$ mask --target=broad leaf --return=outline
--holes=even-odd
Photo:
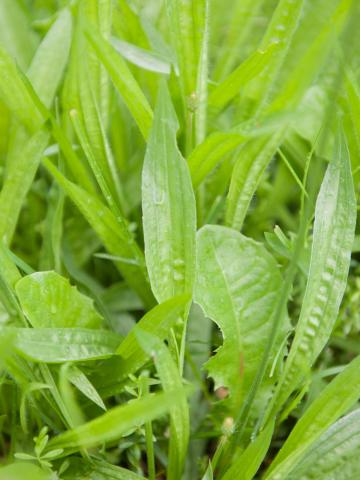
[[[13,335],[15,350],[29,360],[36,362],[51,363],[78,362],[94,360],[106,358],[112,356],[116,351],[121,339],[115,334],[109,331],[78,328],[51,328],[17,329],[4,328],[4,334],[8,331]]]
[[[216,387],[224,386],[230,388],[230,393],[243,399],[249,389],[260,364],[270,331],[272,314],[282,285],[282,279],[275,260],[262,245],[228,228],[217,226],[205,226],[197,234],[197,274],[194,299],[199,303],[208,317],[215,321],[221,330],[224,339],[223,344],[212,358],[207,362],[206,367],[210,375],[214,378]],[[277,346],[271,354],[273,359],[286,331],[286,325],[282,325],[278,333]]]
[[[24,313],[29,320],[32,326],[36,328],[51,328],[55,327],[64,328],[74,327],[91,328],[98,328],[101,324],[101,317],[94,307],[93,300],[80,293],[75,286],[71,286],[68,280],[53,271],[46,272],[36,272],[21,279],[16,285],[16,292]]]

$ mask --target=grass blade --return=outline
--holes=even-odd
[[[115,86],[124,100],[145,139],[147,138],[152,122],[153,114],[147,100],[124,60],[118,54],[110,44],[104,40],[96,30],[87,28],[86,32],[90,42],[94,49],[99,59],[104,65],[108,72]]]
[[[111,255],[133,261],[122,262],[118,259],[115,263],[117,267],[131,287],[135,290],[144,301],[146,305],[151,305],[153,300],[148,281],[147,274],[142,252],[136,243],[124,220],[120,217],[116,218],[102,202],[76,185],[65,178],[49,160],[44,160],[44,164],[81,212],[100,238]]]

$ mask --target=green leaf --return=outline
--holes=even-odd
[[[109,253],[119,258],[115,264],[128,283],[139,295],[143,300],[146,305],[153,305],[153,297],[150,290],[143,254],[134,239],[125,220],[121,217],[115,217],[107,207],[98,199],[78,186],[66,179],[54,165],[49,160],[45,159],[44,164],[59,184],[79,209],[82,214],[89,223],[101,240]]]
[[[68,59],[72,35],[72,17],[69,9],[64,9],[60,14],[43,40],[37,50],[26,75],[30,81],[32,86],[39,97],[46,107],[50,107],[63,75]]]
[[[18,480],[21,478],[26,478],[29,480],[51,480],[51,473],[44,472],[40,467],[28,462],[22,462],[20,463],[15,463],[0,467],[0,480]]]
[[[197,234],[197,275],[195,287],[194,299],[202,308],[205,314],[220,327],[223,337],[223,344],[206,364],[206,368],[214,379],[216,388],[222,386],[228,387],[236,400],[243,399],[250,387],[261,362],[263,353],[266,346],[271,326],[270,318],[274,310],[277,298],[282,286],[282,279],[275,260],[262,245],[228,228],[217,226],[205,226]],[[276,345],[271,356],[273,360],[284,335],[287,326],[283,324],[279,330]]]
[[[241,229],[252,198],[256,191],[265,170],[282,142],[285,135],[285,127],[270,137],[261,137],[248,142],[240,151],[237,157],[232,174],[227,200],[226,217],[226,224],[237,230]]]
[[[222,161],[226,158],[226,155],[232,152],[237,147],[252,139],[262,138],[267,134],[271,134],[288,123],[293,117],[290,115],[281,115],[265,118],[263,121],[254,123],[253,121],[244,122],[228,131],[216,131],[207,136],[203,142],[196,146],[189,156],[188,161],[189,168],[194,188],[197,188],[209,173]]]
[[[20,6],[17,1],[9,0],[2,0],[0,3],[0,42],[10,54],[11,56],[15,58],[21,68],[26,69],[37,46],[37,36],[34,31],[32,31],[29,19],[26,14]]]
[[[133,329],[121,343],[116,353],[122,357],[125,361],[124,363],[125,371],[123,375],[128,375],[134,372],[144,364],[149,355],[145,353],[142,347],[137,340],[137,334],[138,330],[150,333],[155,336],[160,340],[164,340],[169,333],[171,328],[176,324],[190,299],[189,295],[182,295],[170,299],[158,305],[143,316]]]
[[[0,46],[0,98],[15,116],[29,131],[33,133],[41,126],[43,119],[25,85],[22,77],[18,69],[16,64],[4,48]]]
[[[128,431],[156,418],[168,412],[177,400],[178,391],[154,394],[138,399],[129,402],[125,405],[121,405],[113,408],[104,414],[91,421],[72,430],[69,430],[59,435],[50,441],[47,449],[61,448],[75,450],[97,446],[99,446],[105,442],[110,442],[118,439],[127,434]]]
[[[34,329],[4,329],[4,333],[8,330],[15,335],[15,347],[16,351],[32,361],[47,363],[76,362],[93,360],[106,358],[113,355],[120,342],[120,337],[110,331],[79,328],[36,328]]]
[[[249,444],[245,451],[237,456],[233,461],[231,467],[227,470],[221,480],[231,480],[235,478],[241,473],[241,480],[249,480],[253,479],[261,464],[269,448],[274,430],[274,422],[270,422],[267,427],[263,430],[253,442]]]
[[[358,374],[360,366],[360,357],[356,357],[321,393],[314,401],[299,420],[272,463],[270,468],[265,477],[267,480],[279,480],[285,478],[321,436],[333,423],[351,408],[360,396],[360,379]]]
[[[265,50],[275,43],[276,47],[266,70],[251,83],[246,90],[246,94],[255,100],[256,107],[255,111],[258,115],[262,111],[272,93],[275,83],[290,47],[292,38],[297,28],[302,12],[304,0],[280,0],[277,5],[260,45],[260,50]]]
[[[177,402],[170,410],[170,433],[169,450],[167,470],[167,478],[170,480],[175,480],[181,477],[184,467],[189,440],[190,427],[189,422],[189,409],[185,392],[182,390],[183,386],[178,367],[175,363],[168,349],[159,338],[140,329],[137,329],[137,336],[143,348],[154,360],[161,383],[165,392],[179,391]]]
[[[88,398],[92,401],[102,409],[106,411],[106,407],[102,399],[98,393],[95,388],[84,373],[77,367],[73,365],[68,370],[66,373],[69,380],[72,384]]]
[[[343,28],[346,21],[352,4],[352,0],[341,0],[332,16],[319,31],[317,36],[309,47],[297,61],[295,67],[290,70],[282,81],[282,85],[274,99],[266,109],[267,112],[281,111],[285,108],[290,109],[294,109],[299,102],[318,73],[329,55],[333,50],[337,37]]]
[[[113,465],[104,460],[100,460],[92,457],[91,462],[73,456],[70,461],[70,465],[61,477],[65,480],[145,480],[144,477],[124,468]]]
[[[156,306],[142,317],[121,343],[118,348],[116,353],[120,358],[113,359],[107,364],[103,365],[101,370],[97,372],[95,384],[97,385],[101,384],[102,388],[110,391],[114,388],[118,388],[120,382],[126,379],[128,375],[135,373],[139,368],[145,364],[149,356],[143,349],[137,338],[137,330],[148,332],[162,340],[169,336],[170,331],[177,323],[190,301],[190,295],[183,295],[181,296],[172,298]]]
[[[291,478],[295,480],[299,480],[303,478],[310,480],[350,480],[359,477],[360,473],[360,464],[359,460],[360,446],[360,410],[358,409],[339,420],[327,430],[311,448],[307,454],[291,472]]]
[[[102,322],[102,318],[95,309],[93,304],[93,300],[80,293],[75,286],[70,285],[69,280],[52,271],[46,272],[37,272],[24,277],[18,281],[15,287],[17,295],[24,313],[29,320],[32,326],[36,328],[72,328],[76,327],[87,328],[98,328]]]
[[[112,37],[111,42],[115,49],[127,60],[137,66],[146,70],[159,73],[166,74],[170,74],[171,70],[171,65],[167,58],[155,52],[143,49],[137,46],[119,39],[115,37]]]
[[[276,44],[270,44],[264,51],[258,50],[251,55],[242,63],[223,81],[212,91],[209,97],[209,105],[219,109],[222,108],[236,96],[240,93],[242,88],[251,80],[262,72],[269,64],[276,49]]]
[[[152,111],[144,94],[132,74],[125,61],[117,53],[111,45],[103,39],[99,33],[94,29],[87,29],[87,34],[90,42],[99,59],[106,68],[115,86],[119,92],[137,124],[145,139],[147,138],[152,122]]]
[[[195,249],[196,211],[194,194],[192,188],[190,175],[185,161],[181,155],[177,146],[176,135],[178,124],[166,85],[164,83],[160,89],[153,126],[148,143],[144,162],[142,178],[142,201],[145,254],[152,290],[157,300],[161,302],[173,296],[185,293],[191,293],[195,274]]]
[[[43,153],[49,140],[49,134],[45,131],[40,130],[42,120],[36,121],[40,114],[36,106],[27,107],[25,102],[22,109],[30,108],[33,116],[31,131],[36,133],[29,137],[25,130],[19,127],[13,130],[11,138],[7,161],[7,170],[4,185],[0,195],[0,238],[10,244],[24,201],[33,181]],[[46,107],[50,107],[60,83],[69,55],[72,28],[72,19],[69,10],[64,10],[58,17],[39,46],[27,74],[32,87]],[[14,84],[19,88],[19,92],[27,90],[27,85],[17,85],[14,78]],[[21,77],[18,82],[23,82]]]
[[[291,393],[300,386],[308,374],[311,367],[329,339],[338,314],[341,301],[345,290],[350,262],[351,251],[353,246],[356,217],[356,206],[349,154],[342,134],[340,132],[332,162],[328,166],[316,203],[312,250],[307,284],[295,335],[282,377],[277,388],[276,394],[273,400],[273,408],[279,410]]]
[[[198,64],[200,57],[202,38],[205,20],[205,0],[199,0],[195,3],[184,0],[166,0],[166,4],[171,38],[173,46],[177,56],[180,74],[180,81],[182,85],[183,94],[186,98],[196,91],[196,83],[198,72]]]

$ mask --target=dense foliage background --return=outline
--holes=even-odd
[[[0,479],[185,479],[354,480],[360,477],[360,343],[359,238],[356,231],[360,170],[359,1],[347,0],[0,0],[0,446],[1,456]]]

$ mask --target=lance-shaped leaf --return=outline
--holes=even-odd
[[[68,280],[53,271],[46,272],[37,272],[22,278],[16,285],[16,292],[24,313],[29,320],[32,326],[36,328],[49,328],[53,327],[68,328],[80,327],[87,328],[96,328],[100,326],[101,322],[101,317],[94,307],[93,300],[80,293],[75,286],[71,286]]]
[[[360,463],[359,459],[360,449],[360,410],[358,409],[339,420],[327,430],[311,448],[307,454],[291,472],[291,479],[298,480],[305,478],[311,480],[351,480],[360,477]]]
[[[0,195],[0,237],[10,244],[16,226],[19,215],[27,194],[33,181],[43,153],[49,139],[49,133],[40,130],[43,119],[30,95],[28,89],[17,71],[16,77],[9,79],[17,90],[13,95],[27,95],[22,100],[21,111],[29,111],[33,117],[30,131],[36,132],[30,138],[26,129],[19,126],[12,131],[7,161],[7,170],[4,185]],[[65,9],[58,17],[37,50],[27,74],[30,83],[35,92],[46,107],[50,107],[61,80],[69,55],[72,30],[72,20],[71,13]],[[0,76],[6,78],[7,73],[3,72]],[[27,96],[32,103],[28,105]],[[26,120],[20,117],[21,122]],[[5,102],[9,100],[5,97]]]
[[[147,138],[151,126],[153,114],[150,106],[145,96],[137,82],[133,76],[125,61],[105,39],[101,36],[99,32],[93,29],[87,29],[87,35],[92,46],[100,61],[102,62],[132,115],[144,137]]]
[[[293,478],[288,476],[291,471],[306,454],[315,443],[338,418],[348,411],[360,396],[360,378],[359,374],[360,362],[360,357],[358,356],[339,374],[331,382],[314,401],[299,420],[271,465],[270,469],[265,477],[268,480],[281,480],[285,478]]]
[[[271,137],[260,137],[249,142],[240,150],[232,173],[229,191],[227,198],[226,219],[226,224],[236,229],[241,229],[252,198],[255,193],[264,172],[275,154],[285,135],[285,128],[282,128]]]
[[[299,387],[328,340],[336,320],[346,285],[354,236],[356,217],[356,205],[349,154],[343,136],[339,134],[333,160],[328,167],[316,202],[314,229],[308,280],[295,335],[282,377],[278,386],[277,392],[273,400],[273,409],[279,409],[294,390]]]
[[[187,308],[190,301],[190,295],[184,295],[172,298],[156,306],[144,315],[124,339],[119,346],[117,350],[117,357],[102,365],[102,368],[97,371],[94,383],[98,385],[108,393],[119,388],[119,382],[124,381],[129,375],[134,373],[145,364],[149,357],[148,353],[144,351],[137,338],[137,331],[140,330],[150,333],[161,341],[168,337],[170,331],[176,324],[186,308]]]
[[[198,71],[198,64],[200,56],[202,37],[204,31],[205,21],[205,0],[199,0],[196,2],[190,2],[186,0],[166,0],[166,6],[169,20],[171,38],[174,49],[176,53],[180,74],[180,81],[182,85],[183,93],[186,97],[196,91],[196,82]]]
[[[165,392],[168,391],[178,390],[179,394],[177,403],[170,409],[170,436],[168,460],[167,477],[170,480],[175,480],[181,477],[185,462],[189,439],[189,409],[187,402],[186,394],[183,390],[182,379],[177,366],[168,349],[159,338],[144,331],[138,328],[137,333],[138,339],[146,352],[153,357],[161,383]]]
[[[150,288],[144,261],[143,254],[134,239],[125,220],[121,217],[115,217],[111,211],[96,197],[87,192],[77,185],[71,182],[46,158],[44,164],[54,177],[59,184],[78,208],[95,231],[109,252],[116,257],[115,264],[128,283],[139,295],[144,301],[145,305],[152,305],[154,300]]]
[[[222,480],[233,480],[237,475],[241,474],[241,480],[252,480],[264,459],[270,445],[274,429],[274,422],[271,422],[258,436],[254,441],[250,443],[243,453],[236,455],[229,469],[225,473]]]
[[[175,390],[171,392],[155,394],[131,401],[124,405],[115,407],[104,414],[91,421],[72,430],[69,430],[59,435],[49,442],[48,449],[61,448],[74,450],[101,445],[105,442],[117,440],[126,434],[130,430],[167,412],[174,404],[177,400],[179,392]]]
[[[35,362],[48,363],[79,362],[106,358],[114,354],[120,342],[120,337],[110,331],[79,328],[19,328],[17,329],[4,327],[0,334],[8,333],[13,337],[15,351],[26,358]]]
[[[243,397],[247,392],[259,367],[271,328],[271,319],[282,284],[282,279],[275,260],[262,245],[229,228],[217,226],[205,226],[197,234],[197,273],[194,298],[201,306],[208,317],[215,321],[221,330],[224,339],[223,344],[207,364],[208,373],[214,378],[216,387],[223,386],[228,387],[231,393]],[[286,325],[282,325],[271,357],[273,358],[285,333]]]
[[[191,293],[195,270],[195,248],[196,214],[195,200],[187,164],[181,155],[177,146],[176,135],[178,124],[175,112],[172,105],[167,87],[163,84],[160,88],[158,102],[144,162],[142,180],[142,201],[146,264],[148,268],[152,290],[157,300],[161,302],[173,296],[185,293]]]

